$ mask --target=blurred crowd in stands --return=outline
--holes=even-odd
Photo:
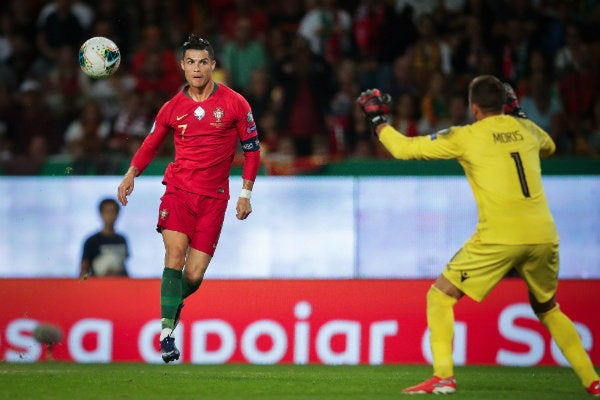
[[[160,106],[182,87],[183,79],[179,64],[182,43],[192,31],[210,40],[216,51],[217,67],[215,77],[245,95],[251,105],[258,125],[267,173],[282,175],[310,172],[324,163],[355,158],[389,158],[375,139],[354,103],[361,90],[377,87],[393,96],[391,123],[408,136],[426,135],[443,128],[471,122],[465,95],[470,78],[489,72],[514,85],[525,113],[556,140],[558,155],[594,157],[600,155],[600,101],[598,68],[600,61],[600,0],[308,0],[100,0],[4,0],[0,6],[0,166],[4,174],[26,175],[39,174],[46,162],[68,161],[73,173],[119,174],[147,133]],[[116,75],[104,80],[90,80],[80,71],[77,58],[80,45],[91,36],[107,36],[119,46],[123,58]],[[166,145],[159,157],[173,157],[172,147]]]

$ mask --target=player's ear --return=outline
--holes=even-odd
[[[478,105],[476,104],[470,103],[470,108],[471,114],[475,120],[476,120],[480,119],[478,117],[481,113],[481,111]]]
[[[185,70],[185,66],[184,59],[182,59],[180,60],[180,64],[181,70],[185,71],[183,70]]]
[[[215,71],[214,70],[216,67],[216,60],[213,59],[211,62],[211,71]]]

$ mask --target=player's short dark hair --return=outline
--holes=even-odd
[[[483,113],[500,112],[503,110],[506,99],[506,92],[502,82],[496,77],[492,75],[482,75],[473,79],[469,85],[469,103],[477,105]]]
[[[196,50],[205,50],[208,52],[210,60],[214,60],[214,50],[212,46],[208,40],[202,38],[198,35],[194,34],[190,34],[187,39],[182,46],[182,57],[186,57],[185,56],[186,51],[191,49]]]
[[[116,205],[117,213],[120,211],[119,203],[114,199],[112,198],[103,198],[99,203],[98,209],[100,213],[101,212],[105,205],[112,204]]]

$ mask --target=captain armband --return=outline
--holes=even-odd
[[[257,151],[260,149],[260,145],[259,141],[258,136],[254,136],[254,137],[241,141],[241,146],[243,151],[246,152],[250,152]]]

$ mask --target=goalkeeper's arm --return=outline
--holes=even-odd
[[[387,115],[390,109],[391,97],[389,94],[381,94],[380,89],[370,89],[361,93],[357,100],[357,103],[371,126],[376,136],[378,136],[380,130],[388,123],[388,119]]]
[[[506,114],[522,118],[527,118],[526,114],[523,111],[520,106],[518,99],[514,90],[510,84],[505,82],[504,86],[506,94],[506,100],[504,109]]]

